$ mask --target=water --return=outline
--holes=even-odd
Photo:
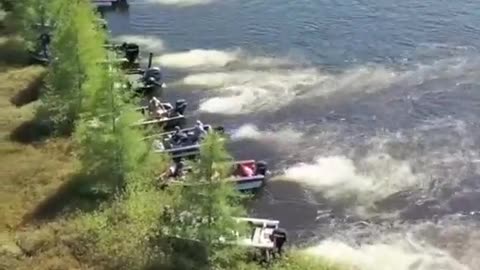
[[[479,78],[480,4],[476,1],[428,1],[359,0],[355,1],[317,0],[280,1],[264,0],[132,0],[128,13],[106,13],[113,36],[119,39],[137,41],[145,50],[155,52],[155,61],[166,69],[169,100],[185,97],[195,117],[234,129],[235,135],[230,147],[236,158],[265,159],[276,175],[252,206],[252,215],[279,219],[296,244],[309,247],[308,251],[354,266],[361,270],[474,270],[479,264],[480,240],[478,216],[480,202],[479,131],[480,97]]]

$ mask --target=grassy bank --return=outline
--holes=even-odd
[[[2,162],[0,162],[0,269],[70,269],[78,263],[62,245],[56,234],[63,221],[58,221],[45,225],[40,225],[42,219],[50,215],[54,204],[51,200],[55,197],[70,177],[75,168],[76,163],[71,154],[70,142],[66,139],[53,139],[45,141],[41,141],[44,131],[35,120],[35,114],[39,92],[46,70],[40,66],[28,65],[26,55],[21,40],[15,33],[7,22],[2,20],[0,34],[0,102],[0,154]]]

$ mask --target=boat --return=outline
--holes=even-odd
[[[283,247],[287,239],[287,231],[279,227],[280,223],[278,220],[263,219],[257,218],[235,218],[236,222],[243,223],[249,224],[248,225],[247,235],[242,236],[238,236],[238,240],[234,242],[234,244],[245,247],[260,250],[262,254],[261,256],[263,261],[270,261],[272,257],[277,254],[281,255]]]
[[[49,33],[43,32],[45,33],[40,34],[40,35],[34,49],[27,50],[33,63],[36,63],[44,65],[48,65],[50,61],[51,55],[49,46],[50,44],[51,38]]]
[[[139,69],[141,68],[126,70],[126,72],[128,79],[128,88],[132,90],[135,95],[146,96],[152,95],[161,96],[163,95],[163,90],[166,86],[163,80],[163,75],[160,67],[156,66],[152,66],[153,53],[150,53],[149,58],[148,65],[146,69]]]
[[[48,65],[52,59],[51,57],[50,44],[52,37],[52,33],[55,27],[55,23],[51,21],[47,21],[42,16],[41,22],[33,24],[32,27],[34,30],[40,32],[38,38],[33,46],[33,49],[27,49],[30,56],[31,62],[37,64]],[[103,19],[97,19],[98,23],[105,29],[107,29],[107,22]]]
[[[240,161],[234,161],[232,165],[232,174],[230,179],[235,185],[236,190],[242,192],[255,192],[262,188],[266,183],[269,173],[267,163],[263,161],[247,160],[242,160]],[[164,177],[166,180],[166,185],[174,184],[179,185],[187,185],[182,180],[183,176],[187,173],[191,171],[191,167],[185,166],[182,161],[179,161],[174,163]],[[245,166],[250,169],[249,173],[244,171]]]
[[[47,19],[42,15],[39,23],[33,23],[31,26],[34,31],[39,33],[39,34],[33,44],[29,46],[28,52],[30,59],[33,64],[37,64],[48,65],[51,59],[50,45],[52,38],[51,34],[55,26],[55,25],[52,21]],[[40,12],[44,15],[44,10]]]
[[[128,7],[128,4],[126,0],[91,0],[92,5],[93,5],[98,8],[103,9],[101,8],[116,7],[121,7],[125,8]]]
[[[201,144],[202,138],[203,140],[202,134],[196,134],[193,129],[187,129],[187,132],[182,132],[182,130],[178,128],[179,129],[173,132],[163,133],[166,135],[154,139],[153,143],[154,151],[157,153],[167,153],[174,159],[189,158],[193,158],[199,155],[200,151]],[[203,132],[207,133],[210,129],[204,127]],[[176,133],[183,136],[176,137]]]
[[[221,236],[214,242],[219,245],[237,246],[242,247],[253,253],[261,252],[260,257],[255,256],[256,261],[268,262],[278,254],[282,254],[284,244],[287,242],[287,231],[279,227],[280,222],[277,220],[254,218],[245,218],[233,217],[236,222],[245,224],[247,228],[243,233],[236,231],[232,231],[231,240]],[[174,253],[188,254],[187,258],[193,261],[197,267],[204,264],[207,265],[208,261],[208,253],[204,244],[200,241],[196,239],[182,237],[176,234],[166,235],[163,237],[163,242],[170,246]],[[165,207],[162,218],[168,222],[178,222],[173,212],[169,207]],[[206,222],[207,218],[198,218],[197,223]]]
[[[180,99],[175,102],[175,106],[173,106],[169,103],[161,103],[161,105],[164,109],[164,114],[159,117],[153,116],[151,112],[147,106],[141,107],[137,109],[145,115],[147,119],[137,123],[133,126],[152,126],[154,125],[164,129],[165,130],[170,130],[177,126],[183,127],[186,121],[186,118],[184,114],[186,108],[188,104],[184,99]]]
[[[129,43],[125,42],[119,45],[107,43],[104,47],[109,50],[115,53],[115,62],[119,63],[122,70],[126,73],[132,74],[133,73],[138,72],[140,66],[139,61],[140,48],[138,44],[134,43]]]
[[[286,233],[279,231],[284,231],[279,227],[280,223],[278,220],[263,219],[257,218],[235,218],[236,221],[240,223],[245,223],[249,225],[248,231],[250,234],[245,237],[239,237],[238,244],[244,246],[253,247],[263,249],[275,249],[276,245],[275,240],[279,235],[275,235],[275,233],[281,234],[286,239]]]
[[[247,160],[234,162],[234,167],[232,175],[233,177],[232,181],[236,183],[237,190],[242,191],[256,191],[263,187],[267,180],[269,172],[268,173],[267,163],[263,161]],[[242,167],[246,167],[251,170],[251,174],[245,173]]]
[[[208,132],[212,130],[220,133],[224,136],[226,134],[225,130],[223,126],[213,126],[208,124],[204,124],[206,125],[203,125],[204,130]],[[144,138],[145,139],[163,138],[168,137],[173,135],[176,131],[167,131],[169,132],[165,132],[151,135]],[[180,129],[180,132],[182,132],[186,134],[189,134],[193,132],[196,127],[192,126],[187,128]]]

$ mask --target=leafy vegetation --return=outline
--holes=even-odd
[[[203,261],[205,269],[217,268],[224,269],[232,266],[231,257],[237,250],[231,245],[226,245],[219,242],[229,243],[236,240],[235,232],[241,233],[242,229],[233,217],[244,216],[246,211],[240,206],[240,196],[228,180],[231,168],[228,161],[232,160],[225,149],[222,137],[216,133],[211,133],[203,141],[199,161],[193,163],[193,172],[188,175],[185,181],[188,187],[180,190],[179,199],[173,207],[173,217],[171,221],[169,234],[185,239],[195,239],[204,251],[206,258],[199,258]],[[175,260],[184,267],[179,269],[201,269],[201,262],[191,259],[195,257],[190,254],[176,254]]]
[[[0,87],[0,153],[2,157],[0,195],[0,226],[6,230],[0,231],[0,269],[31,269],[32,264],[41,269],[261,269],[262,267],[245,261],[245,252],[228,243],[235,240],[235,233],[244,230],[232,217],[246,215],[239,196],[228,181],[231,158],[225,150],[223,139],[216,132],[209,135],[202,146],[200,159],[192,163],[193,171],[185,180],[187,187],[172,186],[162,190],[158,177],[170,164],[168,157],[152,153],[149,141],[142,140],[146,133],[131,126],[141,118],[127,98],[122,87],[124,78],[118,68],[111,63],[106,69],[103,60],[113,60],[103,46],[107,37],[97,23],[97,14],[92,10],[88,1],[53,0],[49,1],[25,0],[16,2],[13,7],[22,38],[9,34],[3,36],[7,43],[15,41],[25,45],[15,51],[18,60],[28,58],[22,47],[29,48],[38,34],[31,26],[43,19],[54,23],[51,48],[54,59],[47,69],[37,66],[26,66],[26,61],[13,61],[0,54],[0,78],[4,82]],[[293,253],[273,265],[271,269],[336,269],[321,261]],[[50,127],[42,124],[46,119],[52,121],[56,133],[72,137],[48,137]],[[90,207],[82,207],[76,197],[80,197]]]

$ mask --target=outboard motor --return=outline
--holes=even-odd
[[[183,115],[187,106],[187,102],[184,99],[180,99],[176,101],[175,106],[175,113],[180,114],[178,115]]]
[[[124,49],[125,57],[129,64],[133,64],[137,60],[139,56],[140,50],[138,45],[134,43],[123,43],[122,46],[123,51]]]
[[[142,93],[145,95],[149,95],[156,92],[157,90],[161,90],[163,86],[162,79],[162,74],[160,68],[156,67],[152,67],[154,68],[148,68],[145,72],[142,78],[143,83],[143,87],[139,88],[137,92]]]
[[[154,67],[146,70],[143,77],[144,82],[146,83],[150,81],[155,81],[155,83],[160,84],[161,84],[162,80],[162,76],[163,78],[161,71],[159,67]],[[153,78],[153,80],[150,79]]]
[[[256,174],[259,175],[266,175],[267,171],[267,163],[263,161],[258,161],[256,164]]]
[[[273,241],[278,254],[281,255],[283,246],[287,240],[287,231],[281,228],[278,228],[274,230],[271,236],[272,239],[271,240]]]
[[[225,128],[222,126],[215,126],[217,127],[213,127],[213,130],[218,133],[220,134],[224,134],[225,132]]]

